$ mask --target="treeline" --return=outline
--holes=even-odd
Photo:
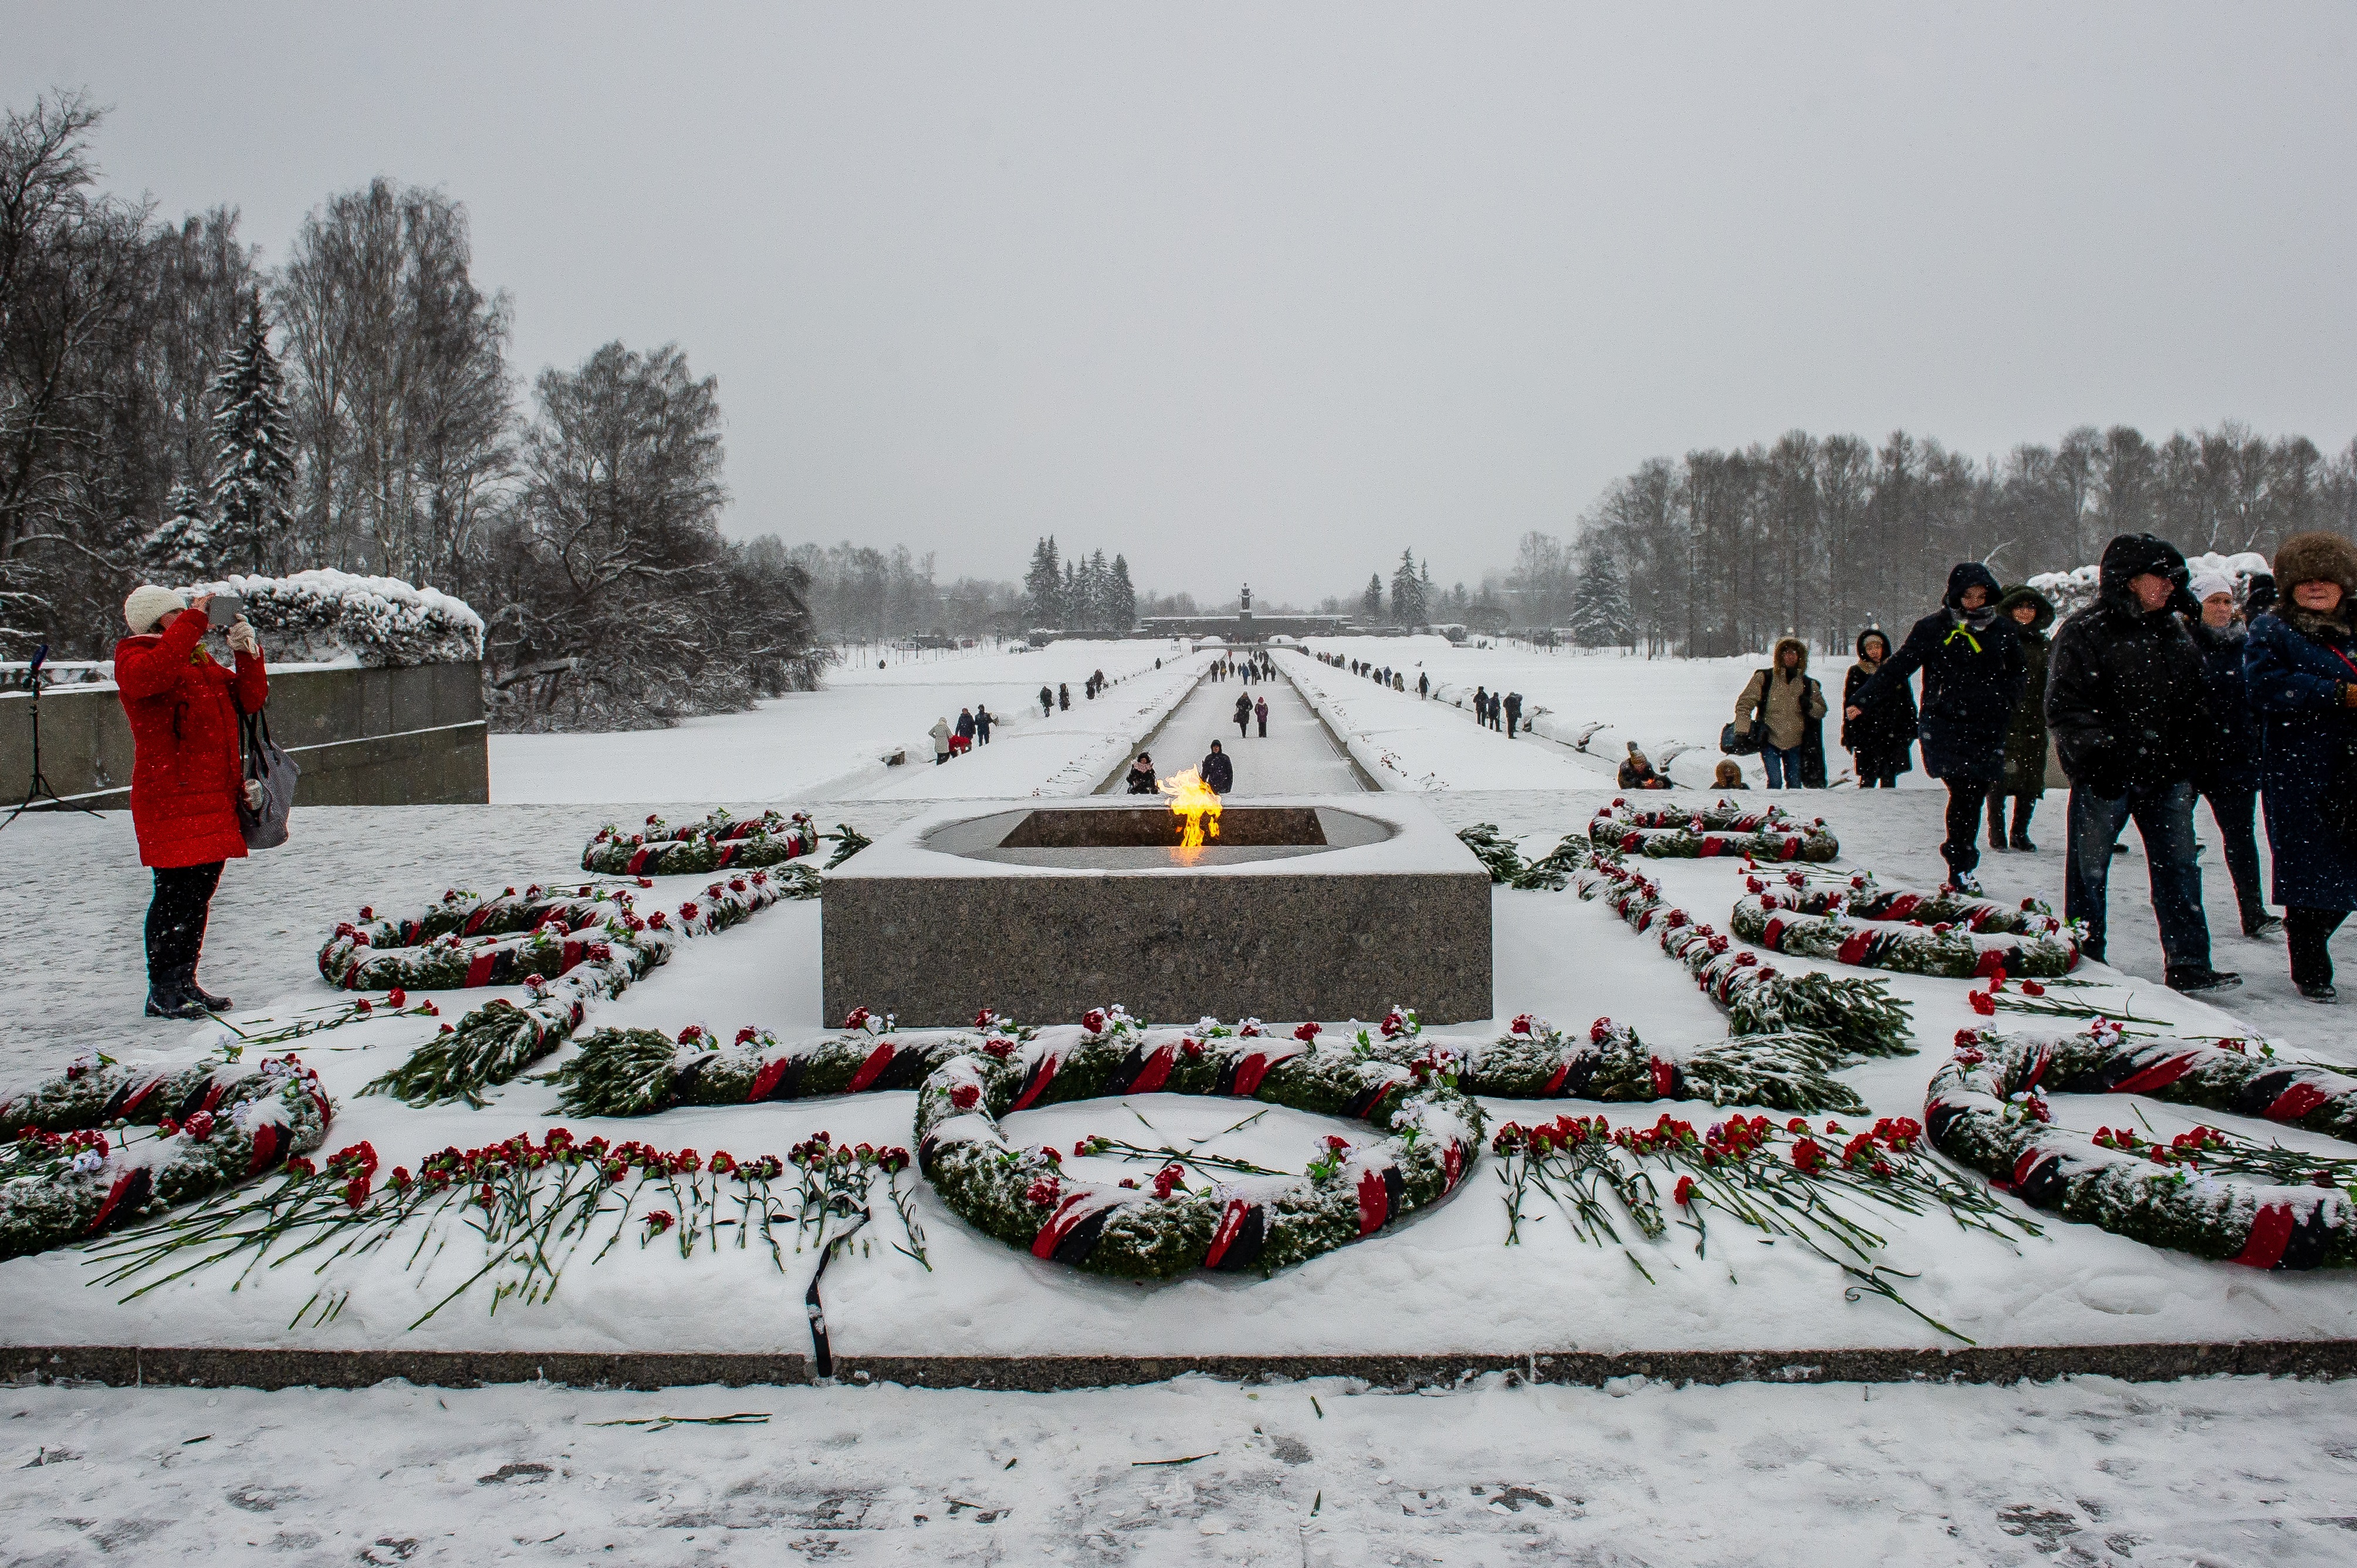
[[[101,186],[91,144],[102,116],[81,95],[63,92],[0,121],[0,637],[14,652],[45,640],[61,656],[102,656],[119,634],[119,602],[136,582],[327,567],[430,584],[472,602],[487,620],[486,688],[497,723],[521,728],[650,725],[811,682],[816,665],[802,569],[774,538],[734,545],[720,535],[723,453],[716,385],[672,345],[640,352],[611,342],[574,369],[542,372],[525,413],[509,360],[511,302],[473,283],[466,209],[441,193],[380,180],[329,198],[303,221],[274,270],[239,235],[237,209],[223,205],[174,225]]]
[[[905,544],[886,551],[845,542],[832,546],[800,544],[789,553],[808,581],[807,603],[823,637],[834,642],[882,641],[931,632],[963,637],[1019,635],[1027,624],[1024,592],[1012,583],[963,576],[944,587],[936,584],[934,553],[915,556]]]
[[[2189,553],[2271,552],[2286,536],[2312,528],[2357,532],[2357,441],[2329,458],[2302,435],[2269,439],[2231,423],[2153,443],[2130,426],[2073,429],[2056,446],[2021,445],[2001,459],[1980,461],[1900,431],[1876,446],[1857,436],[1790,433],[1771,445],[1651,459],[1611,486],[1582,522],[1581,565],[1570,591],[1570,624],[1595,623],[1583,643],[1620,643],[1704,657],[1754,651],[1791,630],[1830,650],[1845,649],[1869,620],[1902,627],[1938,600],[1954,562],[1985,560],[2004,582],[2094,562],[2115,533],[2150,531]],[[1595,563],[1606,564],[1596,612],[1581,610]]]

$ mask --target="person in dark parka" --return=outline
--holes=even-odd
[[[1252,718],[1253,703],[1249,694],[1239,693],[1232,717],[1238,726],[1240,738],[1247,737]]]
[[[2097,599],[2065,621],[2054,642],[2046,713],[2062,768],[2071,779],[2065,897],[2065,917],[2086,922],[2085,953],[2100,961],[2105,953],[2108,879],[2113,846],[2132,816],[2145,843],[2153,900],[2170,988],[2195,994],[2239,985],[2239,976],[2212,970],[2191,813],[2197,779],[2211,764],[2217,738],[2203,661],[2180,616],[2200,614],[2188,591],[2189,570],[2176,548],[2150,534],[2116,536],[2103,553]]]
[[[2249,699],[2262,726],[2261,784],[2276,902],[2284,906],[2292,978],[2303,995],[2319,1003],[2336,1000],[2328,941],[2357,903],[2357,547],[2334,534],[2308,532],[2286,541],[2276,555],[2274,575],[2281,596],[2271,612],[2255,619],[2244,645],[2244,672]]]
[[[2014,623],[1997,615],[1998,583],[1986,565],[1969,561],[1952,568],[1943,607],[1917,622],[1898,651],[1860,692],[1861,707],[1885,701],[1920,668],[1923,675],[1919,726],[1926,772],[1946,783],[1950,796],[1942,853],[1958,889],[1978,895],[1976,833],[1987,791],[2002,779],[2007,730],[2025,681],[2024,658]]]
[[[2025,660],[2025,685],[2007,734],[2005,771],[2000,789],[1988,797],[1988,833],[1991,848],[2034,853],[2037,847],[2027,833],[2034,811],[2044,791],[2049,748],[2049,733],[2044,708],[2050,655],[2047,631],[2055,619],[2055,607],[2042,594],[2026,585],[2009,589],[1998,602],[1999,613],[2017,624]],[[2005,824],[2005,802],[2009,797],[2014,804],[2009,840]]]
[[[1051,714],[1054,710],[1054,694],[1049,687],[1043,685],[1039,695],[1043,713],[1043,718]]]
[[[1506,725],[1505,732],[1509,739],[1514,738],[1521,720],[1523,703],[1520,693],[1510,692],[1503,700],[1503,711]]]
[[[1199,774],[1208,788],[1219,795],[1230,792],[1233,787],[1233,771],[1232,760],[1222,750],[1221,742],[1215,739],[1211,743],[1209,752],[1200,766]]]
[[[1158,792],[1156,770],[1149,754],[1141,752],[1133,763],[1125,777],[1126,793],[1133,795],[1153,795]]]
[[[2246,628],[2240,619],[2233,581],[2221,573],[2193,577],[2188,592],[2201,606],[2201,618],[2188,627],[2201,653],[2219,736],[2208,767],[2194,781],[2218,828],[2245,937],[2269,938],[2282,929],[2282,922],[2268,912],[2263,897],[2255,831],[2256,800],[2260,779],[2260,726],[2249,703],[2243,667]]]
[[[1911,754],[1919,716],[1911,692],[1903,682],[1885,688],[1870,705],[1864,700],[1863,690],[1890,656],[1889,639],[1880,628],[1870,627],[1860,633],[1856,643],[1857,662],[1846,673],[1840,746],[1852,753],[1859,789],[1895,788],[1897,775],[1912,769]]]

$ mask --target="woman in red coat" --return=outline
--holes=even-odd
[[[250,802],[260,791],[242,778],[239,714],[258,712],[267,696],[267,680],[257,636],[241,615],[227,630],[237,660],[234,676],[209,655],[200,641],[210,624],[210,595],[187,605],[174,590],[144,585],[125,600],[124,616],[133,635],[116,644],[115,680],[135,743],[130,804],[143,865],[153,868],[155,887],[145,926],[150,1017],[194,1018],[231,1006],[231,999],[203,992],[195,976],[210,901],[226,860],[248,854],[236,808],[242,794]]]

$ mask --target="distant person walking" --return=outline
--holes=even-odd
[[[2000,790],[1991,792],[1987,803],[1989,844],[1994,849],[2035,853],[2037,846],[2029,837],[2029,822],[2044,791],[2049,749],[2049,730],[2044,710],[2051,651],[2047,631],[2056,617],[2053,606],[2042,594],[2026,585],[2008,590],[1999,601],[1998,610],[2017,625],[2024,656],[2025,684],[2007,729],[2004,773]],[[2005,823],[2006,800],[2012,800],[2013,816],[2009,837]]]
[[[1199,774],[1208,788],[1217,794],[1224,794],[1232,790],[1234,779],[1232,762],[1223,751],[1221,741],[1215,739],[1211,743],[1209,751],[1199,767]]]
[[[2259,724],[2249,699],[2244,666],[2247,631],[2240,618],[2232,580],[2222,574],[2210,573],[2192,578],[2188,592],[2201,607],[2201,618],[2189,627],[2201,658],[2219,736],[2209,767],[2194,780],[2217,825],[2236,897],[2242,929],[2246,938],[2265,939],[2282,931],[2283,922],[2269,913],[2263,894],[2255,832],[2256,798],[2261,778],[2261,736]]]
[[[1966,562],[1953,567],[1942,607],[1918,621],[1902,645],[1859,693],[1862,707],[1887,700],[1920,668],[1923,677],[1919,729],[1927,773],[1948,785],[1949,798],[1942,853],[1957,890],[1979,895],[1977,835],[1986,796],[2003,778],[2006,734],[2025,680],[2024,658],[2014,623],[1998,616],[1995,602],[2000,588],[1992,572],[1978,562]]]
[[[1238,726],[1240,738],[1248,737],[1253,711],[1253,703],[1250,695],[1239,693],[1232,716]]]
[[[2281,596],[2268,613],[2253,620],[2244,659],[2249,699],[2262,725],[2261,780],[2276,902],[2284,906],[2292,978],[2303,997],[2323,1004],[2337,1000],[2328,941],[2357,906],[2357,788],[2352,759],[2357,753],[2357,547],[2332,533],[2310,532],[2287,540],[2276,555],[2274,579]]]
[[[952,756],[963,755],[973,746],[975,731],[975,723],[971,708],[962,708],[951,741]]]
[[[2188,592],[2189,571],[2176,548],[2149,534],[2115,536],[2101,558],[2098,598],[2064,622],[2054,644],[2046,712],[2062,767],[2072,780],[2065,886],[2065,917],[2087,923],[2083,952],[2100,961],[2105,955],[2108,882],[2113,846],[2132,816],[2143,839],[2169,988],[2190,993],[2212,993],[2240,984],[2240,975],[2212,970],[2192,819],[2195,779],[2208,769],[2218,739],[2202,660],[2179,614],[2200,611]]]
[[[989,745],[994,719],[985,705],[978,703],[974,709],[976,736],[981,745]]]
[[[935,753],[936,766],[943,765],[949,759],[952,732],[946,716],[939,717],[930,732]]]
[[[1150,755],[1141,752],[1135,760],[1125,777],[1126,793],[1133,795],[1153,795],[1157,793],[1157,779]]]
[[[1418,679],[1417,687],[1420,698],[1428,700],[1430,693],[1430,683],[1428,672],[1421,672]]]
[[[1264,695],[1254,703],[1253,711],[1257,724],[1257,734],[1260,738],[1266,738],[1269,713],[1268,703]]]
[[[1515,737],[1523,709],[1523,700],[1519,693],[1509,692],[1503,702],[1506,733],[1509,739]]]
[[[1044,718],[1051,715],[1054,710],[1054,693],[1048,686],[1043,685],[1039,694]]]
[[[1862,630],[1856,642],[1857,661],[1846,674],[1843,725],[1839,734],[1842,746],[1852,753],[1858,789],[1895,788],[1897,774],[1911,770],[1911,751],[1919,720],[1912,693],[1903,682],[1884,688],[1869,706],[1862,693],[1889,656],[1889,639],[1878,627]]]
[[[1477,688],[1472,699],[1472,711],[1477,725],[1486,725],[1487,717],[1488,694],[1484,686],[1477,683]]]
[[[1060,710],[1070,711],[1070,694],[1068,683],[1060,682],[1057,689],[1058,704]]]
[[[1773,646],[1770,667],[1755,671],[1738,697],[1734,716],[1738,726],[1765,731],[1760,748],[1768,788],[1824,788],[1826,776],[1821,724],[1828,709],[1819,683],[1807,674],[1808,645],[1797,637],[1784,637]]]

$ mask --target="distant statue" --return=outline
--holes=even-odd
[[[1241,609],[1248,612],[1251,607],[1251,592],[1248,584],[1243,586],[1241,596]]]

